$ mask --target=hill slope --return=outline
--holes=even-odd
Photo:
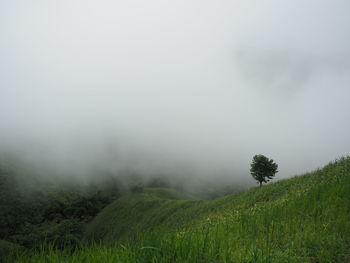
[[[253,247],[260,253],[268,249],[272,254],[279,253],[290,253],[297,258],[301,255],[305,258],[318,258],[323,260],[327,258],[332,262],[338,258],[342,263],[345,258],[350,261],[350,158],[344,158],[315,172],[270,184],[261,188],[256,188],[234,195],[211,201],[198,201],[172,200],[160,196],[152,190],[141,193],[125,196],[106,207],[91,223],[86,232],[86,238],[100,240],[108,243],[126,237],[134,237],[142,232],[153,232],[153,235],[172,235],[169,233],[197,235],[198,240],[207,237],[211,244],[216,246],[225,243],[238,250],[243,248],[247,249]],[[143,236],[153,236],[149,233]]]
[[[350,262],[350,158],[343,158],[317,171],[267,185],[261,188],[257,187],[241,193],[211,201],[196,201],[182,200],[173,192],[152,189],[139,193],[127,195],[115,201],[100,212],[90,224],[85,234],[86,239],[100,241],[106,244],[117,241],[116,245],[109,246],[103,245],[86,247],[72,255],[52,252],[53,257],[70,262],[220,262],[335,262]],[[46,255],[43,251],[22,259],[26,262],[44,262]]]

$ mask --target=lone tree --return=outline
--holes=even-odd
[[[263,182],[267,183],[267,182],[273,178],[278,171],[277,170],[278,166],[272,159],[268,159],[266,156],[262,155],[255,155],[253,158],[250,171],[252,176],[255,180],[257,180],[261,187]]]

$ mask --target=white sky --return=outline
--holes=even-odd
[[[279,178],[289,176],[319,167],[336,158],[350,153],[350,2],[346,0],[255,0],[250,1],[140,0],[123,1],[99,0],[40,1],[0,0],[0,145],[4,151],[13,150],[22,152],[27,158],[64,167],[88,167],[92,163],[113,169],[128,166],[153,173],[174,170],[184,167],[205,175],[232,174],[238,177],[248,175],[252,156],[260,153],[272,158],[279,164]]]

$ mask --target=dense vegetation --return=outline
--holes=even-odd
[[[5,240],[27,248],[31,248],[42,244],[44,241],[56,247],[62,247],[68,245],[75,246],[79,244],[82,237],[83,229],[86,223],[90,221],[99,211],[113,200],[119,196],[120,191],[117,184],[108,183],[108,184],[91,185],[83,187],[74,186],[70,187],[57,186],[47,183],[38,187],[19,182],[22,178],[16,174],[13,170],[0,168],[0,240]],[[32,179],[36,181],[35,175]]]
[[[50,245],[23,252],[18,252],[8,261],[25,262],[267,262],[350,262],[350,158],[342,158],[314,172],[270,184],[261,188],[257,187],[240,193],[209,201],[180,200],[184,198],[175,191],[163,189],[139,189],[134,193],[125,194],[103,209],[87,226],[83,234],[85,242],[73,252],[69,247],[59,251]]]

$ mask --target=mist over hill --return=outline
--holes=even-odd
[[[348,32],[350,2],[341,0],[283,1],[176,1],[171,3],[160,1],[61,1],[57,2],[16,0],[0,2],[0,151],[6,156],[11,155],[37,168],[46,176],[56,178],[67,175],[83,181],[98,177],[101,173],[118,175],[130,170],[147,178],[154,175],[187,180],[189,185],[196,184],[197,179],[227,182],[228,178],[237,184],[250,185],[249,164],[253,155],[261,153],[270,156],[279,164],[279,179],[319,167],[335,157],[349,154],[350,84],[350,38]]]
[[[0,2],[0,262],[253,262],[257,263],[350,262],[350,88],[350,1],[346,0],[244,0],[178,0],[174,1],[154,0],[103,1],[91,0],[12,0]],[[272,183],[261,185],[262,178],[271,178],[278,166],[278,172]],[[252,175],[261,183],[259,188],[249,172],[253,155]]]

